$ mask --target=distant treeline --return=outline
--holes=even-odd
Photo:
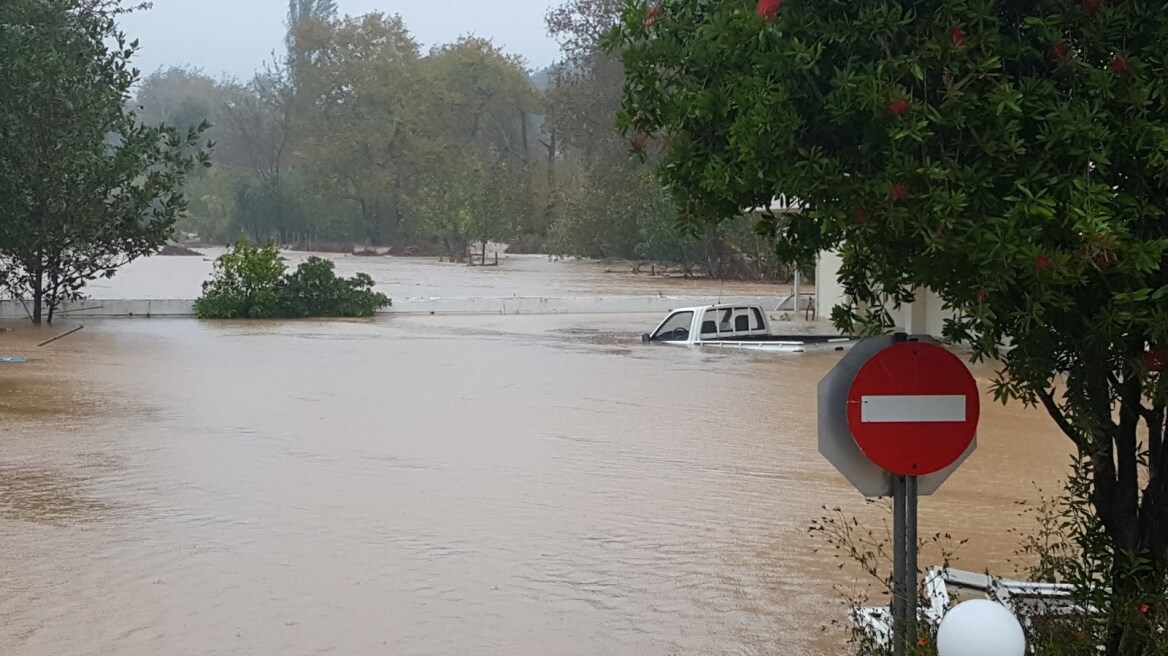
[[[286,52],[248,82],[212,78],[189,67],[160,70],[144,78],[133,101],[144,123],[166,123],[182,129],[208,121],[215,167],[200,171],[186,183],[190,211],[177,228],[207,242],[225,243],[244,233],[257,240],[272,238],[284,244],[345,243],[361,246],[395,246],[395,252],[440,252],[461,261],[471,243],[489,240],[510,243],[512,251],[678,263],[696,275],[749,278],[781,278],[787,271],[770,258],[771,244],[743,218],[696,237],[679,233],[675,205],[634,151],[654,148],[644,140],[626,140],[612,128],[624,81],[620,63],[600,50],[601,35],[617,19],[621,0],[572,0],[548,13],[547,25],[564,47],[564,60],[536,73],[483,38],[466,38],[423,52],[399,16],[373,13],[358,17],[339,17],[333,0],[290,0]]]

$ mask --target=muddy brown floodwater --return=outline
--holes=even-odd
[[[142,320],[91,322],[80,333],[41,349],[32,345],[69,327],[0,334],[0,354],[28,354],[29,364],[0,366],[0,649],[6,655],[308,654],[505,655],[841,654],[841,632],[820,627],[844,616],[836,586],[854,583],[808,536],[807,527],[827,503],[875,524],[884,521],[816,453],[815,385],[839,356],[716,354],[641,345],[636,336],[658,317],[504,317],[494,316],[251,323]],[[960,566],[1003,570],[1016,547],[1017,500],[1034,497],[1031,480],[1050,485],[1064,470],[1067,449],[1043,415],[1014,406],[994,406],[987,397],[977,451],[937,494],[922,501],[922,532],[946,531],[970,542],[959,549]],[[499,272],[482,273],[551,292],[606,284],[598,272]],[[491,289],[465,268],[412,267]],[[154,262],[158,292],[180,265]]]

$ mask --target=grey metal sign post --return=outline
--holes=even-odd
[[[917,477],[893,476],[893,542],[894,562],[892,608],[894,656],[904,656],[909,647],[917,641],[917,620],[918,551],[917,510],[918,504]]]

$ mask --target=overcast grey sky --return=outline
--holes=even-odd
[[[128,36],[140,40],[141,48],[133,63],[146,75],[162,66],[193,65],[212,75],[226,74],[246,80],[270,58],[273,50],[283,49],[287,0],[154,0],[154,9],[125,16],[121,23]],[[523,56],[531,69],[540,69],[558,59],[559,47],[547,34],[544,18],[549,5],[559,4],[561,0],[337,0],[341,14],[360,15],[376,10],[389,14],[400,14],[413,35],[425,49],[470,33],[489,38],[509,52]]]

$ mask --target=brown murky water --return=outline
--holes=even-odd
[[[209,323],[181,320],[104,321],[43,349],[32,347],[44,335],[25,330],[0,336],[0,354],[29,354],[31,363],[0,367],[0,653],[32,655],[285,654],[506,655],[841,654],[840,634],[820,627],[843,614],[834,586],[851,582],[806,534],[822,504],[839,505],[874,523],[882,519],[816,454],[815,384],[838,356],[714,354],[640,345],[636,336],[657,317],[404,317],[338,322]],[[922,532],[947,531],[971,541],[959,552],[965,568],[1004,567],[1015,547],[1016,500],[1034,496],[1030,481],[1051,482],[1063,471],[1065,447],[1041,414],[987,403],[977,452],[938,494],[922,501]],[[608,285],[635,290],[638,281],[564,269],[550,273],[506,271],[483,273],[516,283],[545,292]],[[424,286],[494,289],[466,269],[414,264],[396,272],[388,260],[378,275],[404,286],[416,271],[428,272]],[[174,260],[146,263],[140,282],[164,294],[166,282],[189,286]]]
[[[677,295],[700,293],[770,293],[778,291],[775,285],[730,282],[722,283],[673,277],[631,275],[628,264],[566,261],[550,262],[546,256],[502,256],[499,267],[469,267],[438,262],[430,258],[396,258],[329,255],[341,276],[365,271],[374,279],[377,289],[393,298],[416,297],[465,297],[634,295],[659,293]],[[88,291],[97,299],[121,298],[148,299],[170,298],[193,299],[199,295],[201,282],[211,274],[214,257],[223,252],[222,248],[203,249],[204,257],[172,257],[138,260],[121,270],[115,279],[94,281]],[[307,253],[283,252],[289,268],[309,257]]]

